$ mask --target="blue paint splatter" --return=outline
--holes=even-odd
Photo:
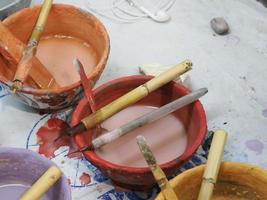
[[[267,108],[262,111],[262,115],[267,118]]]
[[[256,152],[258,154],[262,154],[263,148],[264,150],[264,145],[261,141],[254,139],[252,140],[250,140],[246,141],[246,145],[248,148],[249,149],[252,151]]]
[[[114,190],[111,190],[99,196],[97,199],[102,200],[113,200],[115,199],[120,200],[124,200],[125,198],[125,194],[122,192],[117,192],[113,189]]]
[[[85,158],[81,159],[86,162],[85,163],[88,168],[92,173],[93,171],[93,179],[99,183],[101,183],[108,180],[108,178],[107,178],[102,174],[100,170],[90,163],[90,161],[89,161]]]

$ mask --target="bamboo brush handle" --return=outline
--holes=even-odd
[[[109,104],[105,106],[96,112],[85,118],[81,120],[84,125],[86,128],[88,130],[94,127],[98,124],[102,122],[116,113],[129,106],[135,103],[146,96],[150,93],[171,81],[180,75],[190,70],[192,66],[192,62],[188,60],[185,60],[185,61],[181,63],[174,66],[174,67],[167,71],[154,78],[142,85],[133,90],[117,99]]]
[[[15,75],[13,79],[13,83],[12,87],[14,92],[18,91],[16,90],[21,90],[23,86],[23,83],[26,79],[32,67],[32,60],[36,53],[38,43],[44,27],[52,5],[53,0],[44,0],[38,19],[30,38],[21,58],[16,71]]]
[[[38,19],[31,36],[29,42],[30,43],[34,41],[37,43],[38,43],[41,35],[43,31],[43,29],[46,23],[50,10],[52,6],[53,0],[44,0],[44,2],[41,9]]]
[[[158,164],[157,163],[155,158],[151,150],[147,144],[145,138],[142,136],[140,135],[136,137],[137,143],[139,147],[141,152],[145,159],[154,177],[158,184],[161,189],[162,193],[166,200],[178,200],[178,198],[175,193],[168,180],[165,174]]]
[[[209,153],[207,162],[203,176],[203,178],[198,198],[198,200],[210,200],[212,196],[215,182],[216,183],[220,167],[222,157],[227,138],[227,134],[225,131],[221,130],[217,130],[214,134],[211,145]]]
[[[52,187],[61,176],[61,172],[59,168],[55,166],[52,166],[26,191],[20,198],[20,200],[37,200],[41,198],[48,190],[51,186]]]

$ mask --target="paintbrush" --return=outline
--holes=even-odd
[[[73,136],[77,133],[92,129],[105,120],[123,109],[135,103],[145,97],[150,93],[154,91],[164,85],[176,78],[180,75],[192,69],[192,61],[187,60],[179,64],[175,65],[170,69],[166,71],[158,76],[141,85],[133,90],[124,95],[110,103],[98,110],[94,113],[82,119],[80,123],[73,127],[66,130],[66,135]]]
[[[144,115],[132,121],[131,121],[112,131],[104,134],[97,138],[92,141],[92,144],[80,150],[80,152],[90,150],[98,149],[99,148],[104,145],[113,141],[129,132],[141,127],[145,125],[153,122],[168,115],[169,114],[195,101],[207,93],[209,91],[205,88],[204,88],[197,90],[190,93],[163,106]],[[75,153],[79,152],[79,151],[75,152],[72,153]]]
[[[155,158],[150,148],[147,144],[145,138],[142,136],[140,135],[136,137],[137,143],[141,152],[147,163],[156,181],[161,189],[162,193],[166,200],[178,200],[178,198],[170,184],[165,174],[158,164],[157,163]]]
[[[32,59],[35,55],[36,53],[39,40],[42,33],[48,17],[50,10],[51,9],[53,0],[45,0],[43,4],[36,24],[30,38],[26,47],[23,52],[22,56],[19,62],[15,75],[13,79],[12,90],[14,93],[18,90],[20,90],[23,88],[23,84],[28,75],[30,70],[32,67]]]
[[[84,92],[88,102],[89,102],[90,110],[91,108],[92,113],[95,113],[96,111],[97,110],[95,101],[93,92],[90,85],[89,86],[89,81],[86,75],[84,68],[82,64],[79,60],[80,59],[75,58],[73,61],[73,64],[76,68],[79,74],[83,88]],[[61,138],[65,136],[64,135],[60,135],[53,141],[56,142]],[[100,127],[102,126],[99,125],[97,125],[99,130],[106,130]],[[72,152],[75,153],[77,152]]]
[[[73,60],[73,64],[77,69],[78,73],[79,73],[83,88],[85,95],[88,101],[92,112],[94,113],[96,110],[96,106],[93,93],[85,72],[84,68],[81,62],[77,58]]]
[[[198,200],[209,200],[211,199],[215,183],[216,183],[220,167],[222,157],[227,138],[227,134],[225,131],[221,130],[217,130],[214,134],[211,145],[210,149],[206,166],[204,172],[201,185],[200,191],[198,196]]]
[[[51,166],[28,190],[26,190],[20,198],[19,200],[36,200],[41,198],[57,181],[61,176],[62,172],[61,171],[58,167],[54,166]]]
[[[79,59],[78,60],[77,58],[73,60],[73,65],[76,67],[80,77],[84,92],[90,107],[92,113],[95,113],[97,109],[94,97],[93,91],[92,91],[90,82],[87,77],[83,66]],[[99,125],[97,125],[97,129],[100,131],[107,131],[107,130],[103,128]]]

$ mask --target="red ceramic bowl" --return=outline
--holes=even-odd
[[[196,100],[196,102],[185,107],[177,111],[177,115],[183,124],[187,132],[188,142],[186,150],[180,157],[160,165],[161,167],[169,178],[174,174],[176,170],[188,160],[189,160],[198,148],[204,138],[207,131],[205,112],[200,102]],[[101,170],[103,174],[111,179],[115,185],[132,190],[148,190],[156,183],[148,167],[144,168],[129,167],[117,165],[104,160],[91,150],[84,153],[84,154],[87,159]],[[102,107],[126,93],[151,79],[149,76],[135,75],[136,76],[131,76],[119,78],[106,83],[94,90],[95,97],[98,108]],[[153,105],[156,100],[156,105],[160,106],[189,93],[191,91],[180,84],[172,82],[153,92],[137,103],[147,104],[153,98]],[[75,125],[83,118],[91,113],[87,100],[84,98],[79,103],[73,114],[71,124]],[[88,131],[76,135],[75,140],[79,147],[83,147],[89,144],[92,139],[93,131]]]

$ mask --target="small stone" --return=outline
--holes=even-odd
[[[229,31],[229,27],[227,23],[224,18],[218,17],[217,18],[213,18],[210,22],[211,27],[215,32],[216,33],[220,35],[223,35],[228,33]]]

